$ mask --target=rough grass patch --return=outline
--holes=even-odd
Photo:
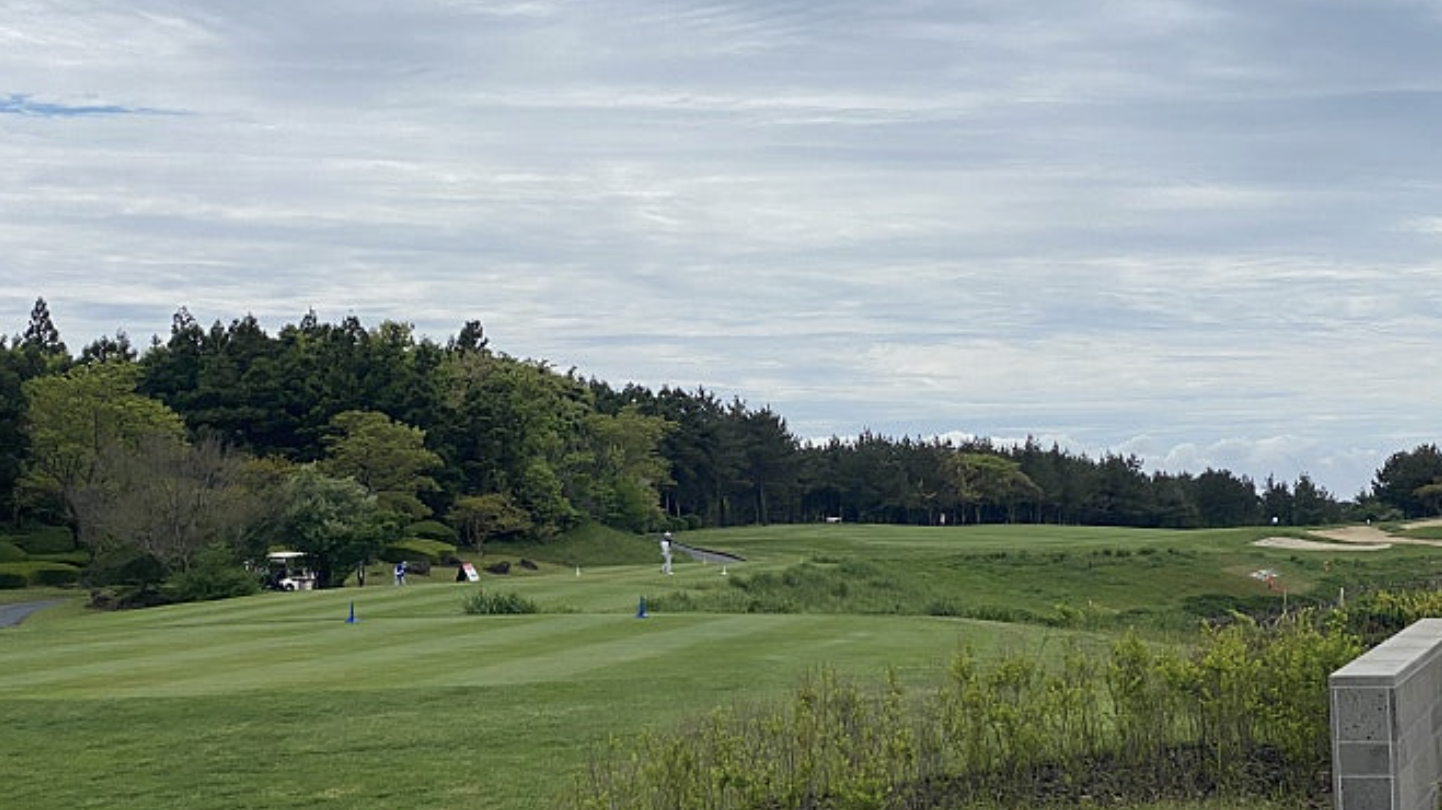
[[[493,593],[480,590],[469,595],[463,600],[462,607],[464,612],[469,615],[518,615],[539,613],[539,608],[535,602],[516,593]]]

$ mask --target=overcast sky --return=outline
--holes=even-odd
[[[71,350],[121,329],[142,346],[184,305],[204,324],[254,313],[271,332],[314,309],[320,319],[403,320],[442,343],[471,318],[482,321],[495,349],[621,384],[699,388],[777,410],[798,436],[1034,436],[1086,454],[1136,453],[1154,470],[1229,469],[1259,481],[1307,475],[1342,498],[1357,494],[1389,454],[1439,440],[1442,423],[1442,0],[384,0],[10,0],[0,25],[0,333],[18,334],[42,295]]]

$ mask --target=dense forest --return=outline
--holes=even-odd
[[[1030,441],[1018,445],[862,434],[818,443],[801,441],[777,412],[698,389],[622,387],[492,349],[479,321],[466,323],[443,344],[418,336],[408,324],[390,321],[368,328],[353,317],[326,324],[311,313],[269,335],[251,315],[204,327],[183,308],[174,315],[169,335],[138,350],[123,333],[95,340],[73,354],[66,345],[40,298],[23,333],[0,341],[0,507],[12,525],[66,525],[90,553],[139,548],[180,571],[215,546],[241,554],[278,543],[315,549],[339,573],[416,526],[444,526],[464,545],[517,538],[543,539],[589,520],[632,531],[824,520],[942,525],[984,522],[1034,522],[1180,528],[1277,523],[1298,525],[1436,514],[1442,501],[1442,455],[1434,444],[1395,453],[1377,473],[1371,490],[1343,501],[1308,479],[1256,482],[1225,470],[1148,474],[1137,457],[1108,454],[1094,458]]]

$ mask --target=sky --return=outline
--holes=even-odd
[[[320,320],[403,321],[440,343],[478,319],[496,350],[613,383],[706,390],[780,413],[797,437],[1030,437],[1086,455],[1136,454],[1151,471],[1230,470],[1259,482],[1307,476],[1342,499],[1364,490],[1388,455],[1439,440],[1442,375],[1442,0],[247,0],[10,0],[0,33],[0,334],[18,335],[41,296],[71,351],[121,331],[143,347],[185,306],[203,325],[254,314],[271,333],[314,310]]]

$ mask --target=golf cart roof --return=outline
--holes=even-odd
[[[277,551],[268,553],[267,558],[273,560],[292,560],[306,556],[304,552],[294,551]]]

